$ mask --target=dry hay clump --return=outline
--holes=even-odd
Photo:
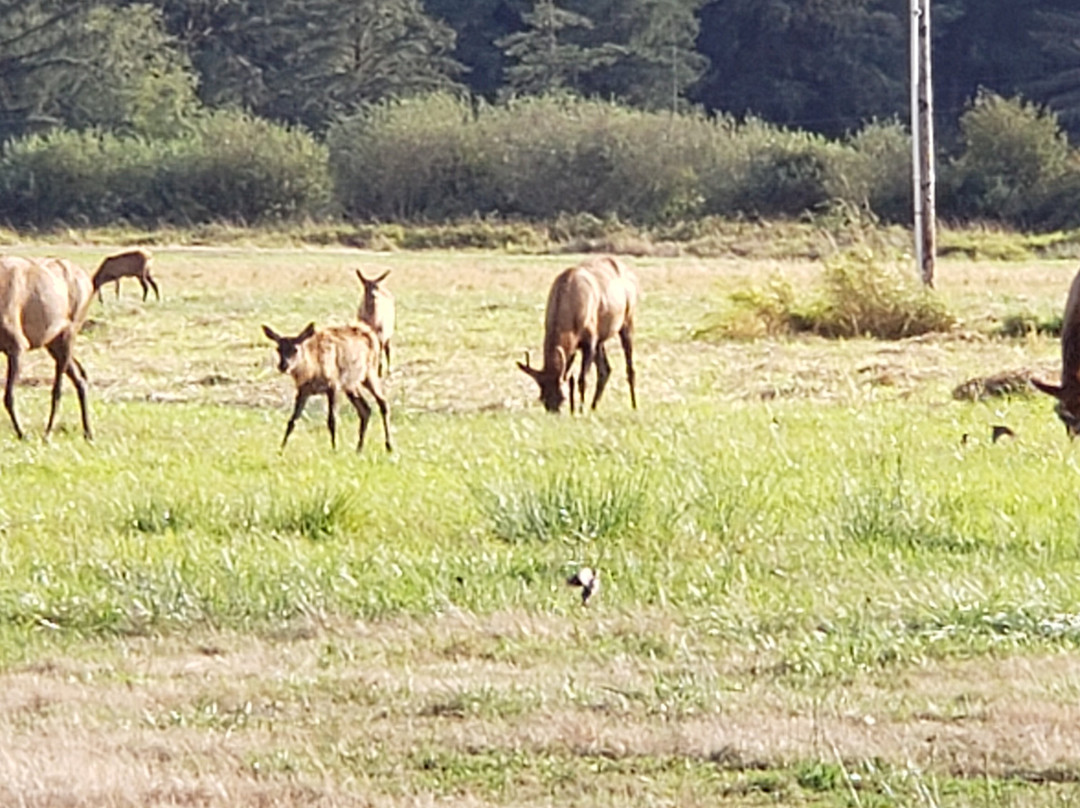
[[[740,291],[730,295],[728,307],[694,334],[698,337],[740,338],[789,335],[800,332],[808,332],[831,338],[871,337],[888,341],[952,330],[956,321],[939,296],[922,284],[908,264],[898,257],[864,245],[841,252],[827,260],[817,290],[799,296],[783,278],[774,278],[767,287]]]
[[[1028,368],[1019,370],[1005,371],[987,376],[974,377],[963,382],[954,389],[952,395],[955,400],[972,401],[984,400],[989,398],[1019,395],[1029,395],[1032,391],[1030,380],[1036,373]]]

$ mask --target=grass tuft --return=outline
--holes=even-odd
[[[266,519],[266,526],[272,533],[295,534],[315,542],[340,536],[351,523],[354,510],[354,496],[343,492],[334,492],[318,489],[310,494],[285,503],[273,509]]]
[[[500,485],[488,485],[478,488],[474,492],[481,510],[487,517],[494,535],[509,543],[564,541],[573,542],[590,542],[617,537],[634,529],[639,523],[645,511],[648,491],[642,475],[600,472],[591,477],[565,472],[536,482],[519,478]]]

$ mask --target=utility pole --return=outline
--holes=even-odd
[[[936,218],[933,119],[931,71],[930,0],[910,0],[911,15],[910,52],[911,113],[915,248],[917,264],[924,284],[933,287],[936,252]]]

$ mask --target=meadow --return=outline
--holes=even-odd
[[[73,391],[67,386],[53,439],[42,442],[52,364],[44,353],[29,360],[16,399],[27,442],[0,421],[0,803],[30,806],[543,805],[1072,805],[1080,802],[1080,464],[1048,398],[1032,392],[968,402],[952,397],[963,381],[1007,371],[1056,378],[1061,350],[1054,336],[994,336],[1011,314],[1059,314],[1076,262],[942,260],[937,288],[960,320],[953,332],[899,341],[793,339],[713,340],[697,336],[728,295],[780,273],[798,289],[810,288],[820,268],[814,261],[652,257],[631,260],[645,291],[637,326],[638,411],[631,410],[621,352],[612,342],[613,376],[598,410],[583,417],[546,415],[516,360],[540,353],[544,301],[551,278],[576,256],[238,247],[157,247],[155,272],[164,300],[141,302],[133,280],[95,304],[75,350],[89,374],[94,443],[82,441]],[[377,420],[362,454],[354,452],[356,416],[341,407],[338,451],[331,452],[321,402],[313,400],[284,453],[278,449],[294,394],[259,326],[286,333],[350,318],[360,297],[354,269],[389,271],[399,322],[390,387],[395,453],[385,453]],[[109,248],[50,244],[6,248],[11,253],[64,255],[92,269]],[[583,564],[600,570],[601,589],[585,608],[565,580]],[[992,441],[995,424],[1015,434]]]

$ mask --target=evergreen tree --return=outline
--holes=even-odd
[[[275,119],[301,123],[321,132],[333,117],[368,102],[450,85],[459,67],[449,55],[454,46],[454,33],[448,26],[427,16],[418,0],[161,0],[171,30],[186,42],[202,80],[200,95],[211,106],[234,104]]]
[[[907,102],[908,38],[907,6],[899,10],[891,0],[779,0],[712,0],[702,8],[699,48],[711,61],[711,68],[693,96],[707,107],[739,115],[751,113],[777,123],[839,135],[872,118],[886,118],[904,110]]]
[[[1040,11],[1035,18],[1037,24],[1031,35],[1040,46],[1047,63],[1046,70],[1037,78],[1026,83],[1023,88],[1033,97],[1045,103],[1055,111],[1062,126],[1080,136],[1080,11],[1062,8],[1054,10]]]
[[[72,44],[76,41],[85,22],[86,4],[57,0],[0,0],[0,141],[28,132],[52,127],[63,122],[63,105],[66,83],[70,89],[69,75],[72,70],[79,71],[85,66],[79,58],[72,55]]]
[[[598,28],[598,38],[623,45],[625,50],[620,59],[610,67],[599,72],[589,89],[598,94],[618,98],[637,106],[649,108],[677,108],[690,88],[703,76],[709,65],[709,59],[696,50],[700,27],[697,14],[704,0],[604,0],[589,7],[594,19],[605,20]]]
[[[585,75],[600,68],[613,64],[625,51],[621,47],[608,43],[592,46],[571,40],[568,33],[574,30],[587,31],[593,28],[593,21],[585,16],[556,6],[553,0],[536,0],[533,10],[522,15],[526,30],[503,37],[496,43],[513,63],[504,70],[508,87],[512,93],[529,94],[540,94],[564,88],[578,90]]]

